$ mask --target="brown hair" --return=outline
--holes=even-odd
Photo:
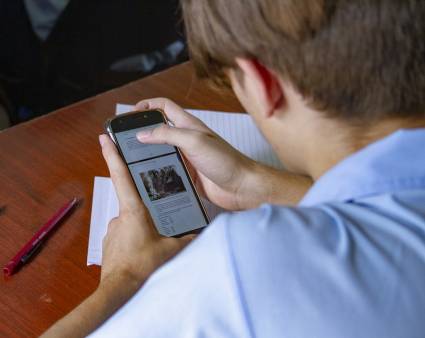
[[[224,71],[227,67],[236,69],[235,57],[253,58],[277,72],[288,81],[309,101],[311,106],[324,112],[327,116],[362,122],[368,122],[389,117],[406,118],[425,117],[425,1],[421,0],[181,0],[190,52],[198,75],[219,81],[226,78]]]

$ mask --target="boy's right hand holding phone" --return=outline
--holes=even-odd
[[[206,126],[202,121],[185,111],[171,100],[163,98],[157,98],[140,101],[136,106],[137,110],[162,109],[173,124],[173,127],[165,125],[147,132],[141,132],[137,135],[140,142],[147,143],[167,144],[179,147],[186,158],[191,170],[191,176],[195,183],[197,190],[215,204],[228,210],[242,210],[256,207],[263,203],[296,204],[302,197],[311,185],[311,180],[306,177],[274,169],[260,164],[247,157],[235,149],[223,139]]]

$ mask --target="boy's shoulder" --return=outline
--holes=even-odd
[[[425,211],[417,206],[425,201],[425,190],[416,190],[367,198],[349,203],[328,203],[307,208],[264,205],[255,210],[223,216],[224,223],[222,231],[227,233],[229,252],[235,276],[240,280],[239,292],[247,305],[251,326],[265,337],[281,332],[287,332],[288,336],[347,337],[375,337],[379,336],[398,337],[411,336],[399,330],[408,327],[412,335],[425,329],[419,315],[420,311],[425,305],[425,293],[418,293],[425,278]],[[309,316],[309,326],[305,321]],[[396,318],[389,323],[388,318]]]

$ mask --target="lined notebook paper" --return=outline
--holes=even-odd
[[[283,165],[280,162],[270,146],[266,141],[255,125],[250,116],[246,114],[240,114],[194,110],[186,110],[200,119],[210,128],[222,137],[230,144],[244,154],[257,161],[268,165],[277,169],[283,169]],[[87,262],[88,265],[94,264],[101,265],[102,257],[102,241],[107,230],[107,226],[110,220],[118,215],[118,206],[114,188],[110,179],[96,176],[94,185],[92,211],[89,244]],[[218,214],[224,211],[206,200],[203,201],[211,220]],[[125,113],[133,110],[134,106],[129,105],[117,104],[116,111],[117,114]]]

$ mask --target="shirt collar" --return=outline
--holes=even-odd
[[[371,144],[343,160],[318,179],[299,204],[301,206],[310,206],[322,203],[339,201],[344,202],[369,196],[406,190],[419,189],[425,189],[425,129],[407,129],[398,131],[378,141]]]

